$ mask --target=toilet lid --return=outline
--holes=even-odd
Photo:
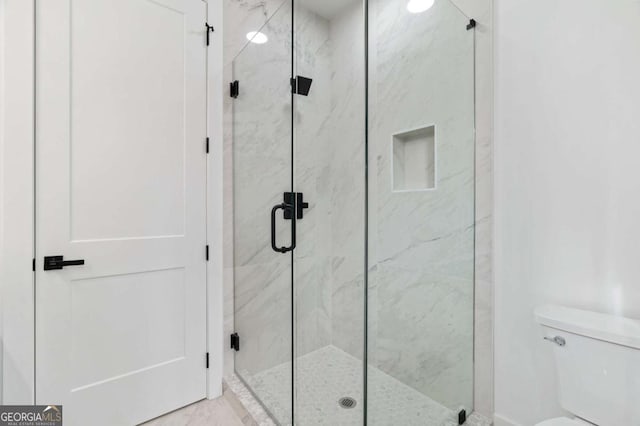
[[[587,423],[565,417],[558,417],[560,418],[555,418],[547,420],[537,424],[536,426],[583,426]]]

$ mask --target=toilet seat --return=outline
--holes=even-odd
[[[565,417],[560,417],[556,418],[552,418],[536,424],[535,426],[580,426],[591,425],[591,423],[577,419],[573,419]]]

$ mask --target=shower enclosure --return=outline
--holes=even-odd
[[[455,425],[473,410],[474,214],[474,23],[449,0],[415,0],[284,0],[233,61],[233,83],[229,86],[233,102],[234,333],[235,371],[278,424],[383,425]]]

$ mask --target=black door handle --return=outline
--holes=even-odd
[[[84,265],[85,261],[83,259],[66,261],[63,260],[63,256],[44,256],[44,270],[57,270],[61,269],[66,266],[73,266]]]
[[[285,212],[293,212],[293,204],[282,203],[273,207],[271,211],[271,245],[273,250],[280,253],[285,253],[291,251],[295,249],[296,243],[296,221],[292,219],[292,230],[291,245],[288,247],[278,247],[276,241],[276,214],[279,209],[281,209]]]

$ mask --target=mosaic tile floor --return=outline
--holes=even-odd
[[[363,424],[362,397],[363,380],[362,363],[356,358],[333,346],[327,346],[299,358],[296,366],[297,382],[295,413],[296,425],[317,425],[345,426]],[[457,426],[457,416],[455,412],[441,405],[419,392],[375,368],[369,368],[369,385],[368,424],[378,426]],[[285,363],[251,376],[245,371],[239,371],[240,375],[247,383],[279,424],[286,425],[291,424],[291,363]],[[487,426],[491,424],[488,420],[474,414],[468,419],[467,424],[473,426]],[[338,402],[344,395],[356,399],[356,407],[347,409],[340,407]]]

